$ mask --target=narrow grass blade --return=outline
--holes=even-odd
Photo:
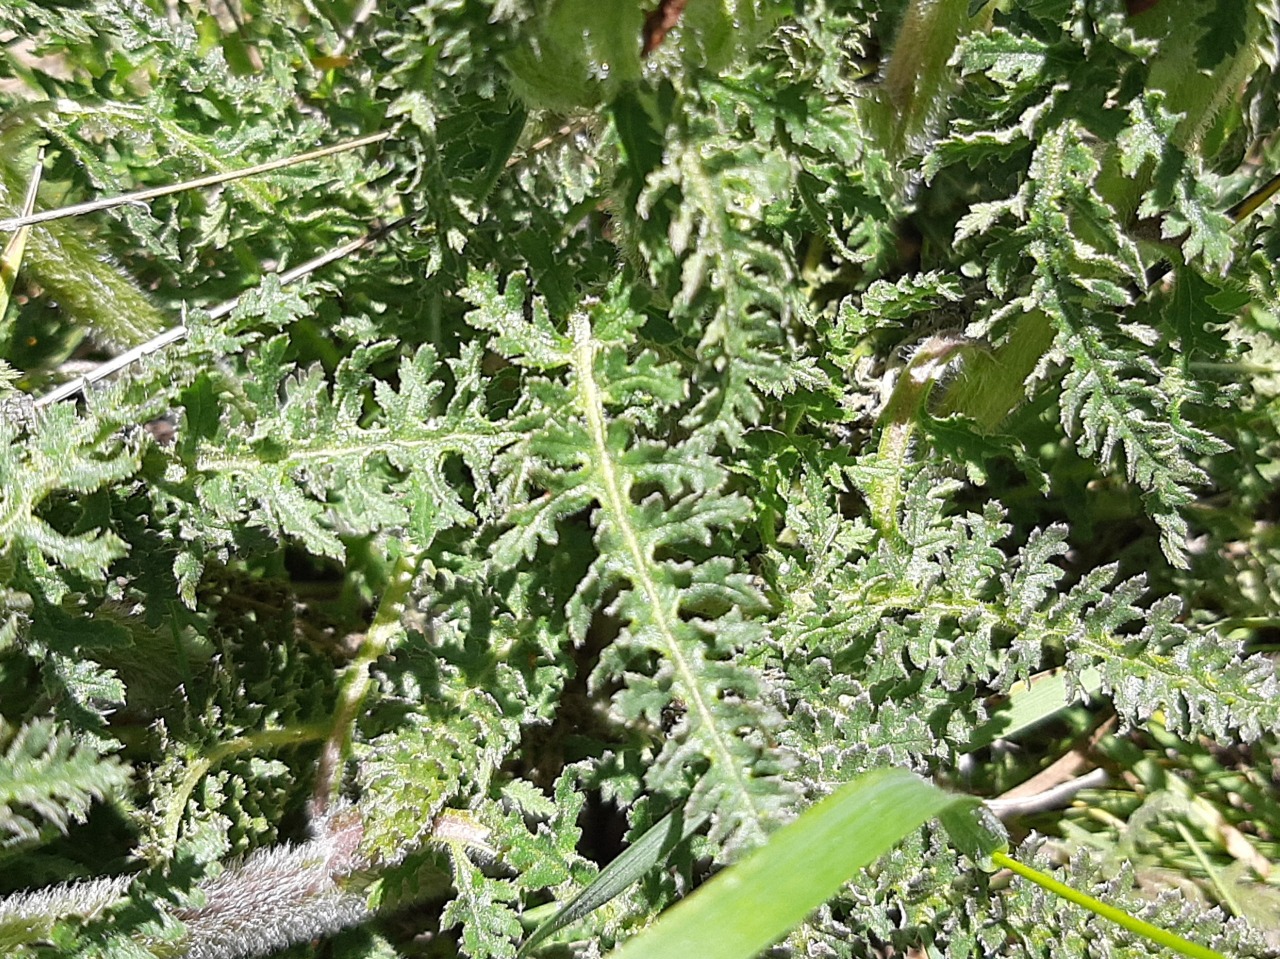
[[[0,330],[3,330],[3,318],[9,306],[31,227],[23,227],[13,234],[0,257]],[[43,170],[44,148],[40,147],[28,185],[21,213],[24,217],[32,215]]]
[[[1280,175],[1272,177],[1267,183],[1255,190],[1228,210],[1227,214],[1237,225],[1258,209],[1280,190]]]
[[[1212,863],[1186,825],[1177,820],[1174,824],[1183,839],[1191,849],[1212,884],[1221,904],[1227,909],[1232,916],[1242,916],[1243,911],[1232,890],[1233,883]]]
[[[667,959],[678,956],[695,956],[699,959],[750,959],[781,937],[837,892],[843,884],[922,824],[955,804],[976,803],[971,797],[953,796],[904,770],[873,771],[844,786],[771,836],[765,845],[715,877],[660,917],[653,926],[611,954],[612,959]]]
[[[623,892],[666,858],[679,842],[699,828],[706,818],[702,816],[686,824],[681,810],[676,809],[651,827],[622,853],[606,866],[592,882],[553,916],[538,927],[522,946],[518,955],[523,957],[545,940],[567,926],[585,917]]]
[[[1075,681],[1075,697],[1067,697],[1067,674],[1062,670],[1033,677],[1029,684],[1018,683],[1010,691],[1008,701],[993,710],[989,719],[975,729],[963,752],[972,752],[989,745],[997,739],[1011,739],[1049,719],[1076,703],[1093,699],[1101,688],[1102,676],[1096,669],[1089,668],[1082,671]]]
[[[994,852],[990,858],[997,867],[1006,868],[1058,896],[1117,924],[1142,937],[1192,959],[1227,959],[1224,955],[1207,947],[1192,942],[1137,918],[1117,908],[1076,890],[1033,868],[1018,862],[1003,852]]]

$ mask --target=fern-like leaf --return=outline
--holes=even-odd
[[[387,342],[361,347],[340,364],[331,387],[317,367],[286,379],[285,338],[267,340],[252,362],[252,409],[227,409],[217,434],[200,446],[193,465],[203,476],[199,494],[205,507],[226,523],[248,522],[279,536],[294,536],[315,554],[340,558],[345,551],[340,537],[411,529],[416,543],[424,549],[439,530],[476,523],[444,470],[446,460],[455,456],[465,461],[483,490],[495,455],[512,437],[482,413],[478,350],[473,348],[451,364],[455,392],[444,409],[435,352],[427,346],[399,362],[397,389],[374,379],[367,369],[394,348]],[[372,386],[377,412],[366,417],[363,407],[363,391]]]
[[[125,479],[138,469],[141,443],[131,438],[101,448],[98,424],[92,417],[78,417],[74,409],[61,405],[36,416],[24,433],[14,420],[0,418],[0,529],[0,539],[8,556],[34,564],[33,574],[40,577],[42,560],[89,578],[99,578],[112,561],[125,554],[126,546],[116,533],[94,526],[81,532],[65,532],[50,523],[42,510],[46,500],[58,489],[89,493]]]
[[[79,740],[71,731],[46,720],[38,720],[13,730],[0,727],[0,736],[7,740],[0,770],[0,848],[36,842],[50,830],[64,832],[71,821],[83,822],[92,802],[119,795],[130,779],[129,768],[116,757],[104,756]]]
[[[679,374],[644,351],[629,355],[640,320],[616,291],[570,316],[568,335],[555,333],[535,306],[531,321],[509,301],[500,315],[492,286],[468,294],[480,307],[469,319],[477,327],[504,330],[492,347],[548,373],[568,369],[566,379],[544,379],[530,384],[539,406],[525,415],[532,434],[505,456],[507,473],[516,470],[532,494],[509,514],[510,527],[495,544],[495,561],[508,564],[530,553],[541,542],[555,543],[557,522],[587,507],[592,511],[597,554],[570,605],[569,620],[578,639],[606,593],[618,591],[609,610],[626,624],[620,637],[603,656],[594,682],[622,674],[628,684],[615,701],[623,717],[654,721],[674,696],[687,707],[687,729],[663,748],[647,777],[651,787],[679,796],[686,793],[690,777],[698,778],[698,802],[714,808],[713,833],[733,847],[760,841],[772,825],[781,795],[778,759],[764,737],[778,718],[761,700],[762,678],[733,657],[760,634],[749,617],[762,606],[754,586],[726,560],[700,561],[693,558],[715,535],[748,516],[748,503],[723,489],[726,477],[701,437],[667,448],[644,436],[645,409],[669,409],[685,397]],[[635,670],[655,653],[660,659],[656,671]]]

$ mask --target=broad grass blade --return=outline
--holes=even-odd
[[[889,769],[869,773],[842,787],[771,836],[768,842],[660,916],[653,926],[611,954],[611,959],[669,959],[676,956],[695,956],[699,959],[750,959],[776,941],[839,891],[842,885],[931,818],[958,804],[977,804],[973,798],[952,795],[903,770]]]

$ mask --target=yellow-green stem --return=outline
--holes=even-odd
[[[952,361],[962,355],[978,352],[973,343],[957,337],[935,336],[922,343],[900,376],[880,417],[882,428],[876,463],[881,472],[867,493],[872,519],[883,535],[896,545],[902,541],[897,514],[903,496],[902,483],[911,441],[932,389]]]
[[[350,752],[354,724],[372,685],[370,666],[391,649],[394,642],[403,630],[402,619],[405,603],[419,565],[419,555],[410,553],[399,557],[393,567],[374,618],[355,656],[345,669],[341,678],[338,700],[318,767],[314,798],[315,811],[323,811],[335,797],[341,782],[342,764]]]
[[[175,846],[188,799],[202,778],[227,759],[246,752],[258,752],[322,741],[329,733],[328,726],[320,724],[306,724],[252,732],[221,743],[191,763],[180,781],[168,806],[162,833],[166,852]]]
[[[1144,921],[1062,883],[1048,875],[1013,859],[1003,852],[994,852],[991,857],[995,864],[1011,871],[1059,897],[1082,907],[1101,917],[1109,920],[1138,935],[1192,959],[1227,959],[1224,955],[1207,947],[1190,941]]]

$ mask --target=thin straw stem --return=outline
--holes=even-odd
[[[91,371],[58,387],[35,400],[35,408],[43,408],[74,396],[89,386],[186,337],[188,330],[184,323],[165,331],[148,341],[106,361]],[[329,251],[279,275],[280,284],[287,286],[328,264],[349,255],[370,245],[387,234],[410,222],[417,214],[409,214]],[[240,301],[238,297],[209,310],[209,319],[217,320],[230,314]]]
[[[125,205],[138,205],[155,198],[188,190],[202,188],[272,171],[352,150],[387,139],[391,133],[384,131],[290,157],[278,159],[238,170],[221,173],[165,186],[145,189],[113,197],[106,197],[52,210],[22,216],[0,219],[0,231],[12,231],[27,226]]]
[[[93,384],[107,378],[146,357],[185,338],[188,332],[186,325],[182,324],[167,330],[148,341],[104,362],[92,370],[54,389],[34,401],[35,408],[44,408],[75,396]],[[386,139],[390,133],[379,133],[346,143],[227,175],[207,178],[150,191],[140,191],[113,199],[106,199],[36,215],[48,219],[99,209],[205,185],[231,178],[249,175],[312,159]],[[280,284],[288,285],[324,266],[368,246],[384,236],[417,218],[420,213],[410,213],[279,275]],[[568,124],[530,146],[525,156],[509,158],[504,168],[510,169],[540,150],[585,128],[584,123]],[[216,320],[228,315],[240,301],[236,298],[209,311],[209,319]],[[0,219],[0,231],[12,224],[20,225],[29,218]]]

